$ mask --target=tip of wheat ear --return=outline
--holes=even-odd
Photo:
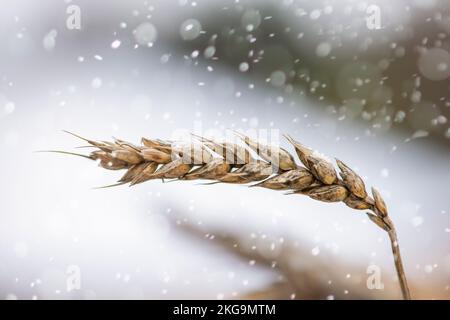
[[[339,172],[339,177],[333,164],[327,160],[317,156],[313,151],[288,135],[283,135],[294,148],[297,155],[304,167],[298,165],[292,155],[286,149],[270,147],[258,142],[243,134],[235,131],[236,135],[244,141],[245,147],[251,149],[258,154],[258,160],[247,154],[243,157],[236,157],[236,151],[243,147],[233,143],[225,143],[195,135],[201,146],[201,157],[190,149],[174,148],[174,143],[166,140],[142,138],[140,146],[115,138],[113,142],[97,141],[84,138],[68,131],[63,131],[84,141],[96,149],[88,155],[61,151],[48,151],[59,153],[80,156],[97,161],[101,167],[110,170],[127,170],[118,183],[99,188],[107,188],[125,184],[134,185],[153,179],[194,180],[210,180],[209,184],[221,183],[242,184],[249,184],[249,186],[288,191],[288,194],[301,194],[322,202],[342,202],[352,209],[361,210],[371,210],[367,214],[371,221],[389,234],[398,275],[404,299],[409,299],[410,295],[402,263],[395,229],[382,196],[375,188],[371,188],[373,198],[368,195],[362,178],[341,160],[335,159]],[[234,155],[231,162],[228,155]]]

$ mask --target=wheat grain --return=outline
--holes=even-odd
[[[79,137],[97,149],[85,157],[98,161],[99,165],[105,169],[114,170],[126,169],[127,171],[118,184],[128,184],[133,185],[154,179],[167,179],[190,180],[203,179],[212,180],[216,183],[257,183],[249,186],[280,190],[291,190],[290,194],[302,194],[323,202],[344,202],[348,207],[358,210],[371,210],[367,214],[370,220],[388,233],[392,249],[396,269],[402,293],[404,299],[411,299],[394,225],[388,214],[386,205],[379,192],[372,187],[372,197],[368,195],[363,180],[349,167],[336,158],[340,179],[333,164],[289,136],[285,136],[293,146],[304,167],[297,165],[292,155],[284,149],[263,144],[237,133],[247,147],[229,142],[220,142],[199,137],[197,141],[186,146],[178,145],[172,141],[155,140],[143,138],[141,147],[118,139],[113,142],[99,142]],[[256,153],[258,158],[253,157],[251,150]]]

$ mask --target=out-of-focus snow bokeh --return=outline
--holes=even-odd
[[[269,190],[232,185],[201,185],[195,182],[150,182],[131,188],[92,189],[116,181],[121,173],[104,171],[85,159],[35,151],[53,149],[84,151],[82,141],[61,132],[62,128],[90,138],[106,140],[112,136],[138,143],[139,137],[170,138],[180,130],[223,131],[227,129],[277,129],[332,157],[342,159],[361,174],[369,186],[377,186],[386,199],[398,232],[405,265],[415,298],[449,298],[450,277],[449,124],[450,6],[446,1],[288,1],[41,1],[7,0],[0,3],[0,297],[9,299],[202,298],[221,299],[260,296],[275,283],[288,283],[288,290],[277,298],[298,298],[301,291],[321,287],[319,293],[303,296],[318,298],[400,298],[387,235],[370,223],[363,212],[356,212],[340,204],[320,203],[302,196],[288,196]],[[365,286],[368,265],[380,266],[384,290],[370,290]],[[370,5],[378,5],[381,10],[381,30],[369,30],[364,22]],[[70,30],[66,24],[74,6],[80,9],[81,30]],[[237,249],[254,242],[244,253]],[[226,239],[232,239],[230,247],[225,246]]]

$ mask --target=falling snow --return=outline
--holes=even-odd
[[[324,268],[328,271],[311,279],[320,278],[320,298],[329,300],[358,297],[367,275],[354,269],[350,257],[358,257],[358,261],[383,265],[382,274],[387,290],[372,294],[389,300],[392,274],[389,246],[381,230],[373,229],[364,213],[351,215],[345,205],[312,204],[307,197],[290,197],[261,188],[236,188],[230,185],[161,183],[147,183],[130,189],[110,188],[93,193],[89,188],[112,182],[83,163],[33,152],[55,148],[70,149],[73,139],[58,135],[60,129],[74,130],[87,136],[137,139],[141,135],[168,140],[180,132],[207,132],[275,130],[284,149],[290,147],[281,135],[286,132],[306,143],[317,146],[347,161],[368,182],[366,187],[377,186],[382,191],[397,226],[409,271],[426,298],[448,298],[450,265],[448,205],[446,195],[448,148],[450,140],[450,49],[449,45],[450,19],[445,1],[424,0],[380,2],[382,28],[370,30],[365,22],[369,3],[362,1],[275,1],[270,4],[236,1],[203,2],[182,0],[172,2],[147,1],[138,6],[127,2],[103,11],[90,4],[82,7],[81,29],[71,30],[49,14],[30,24],[29,9],[5,10],[5,33],[1,51],[6,62],[0,73],[0,143],[5,153],[14,157],[3,157],[2,211],[8,214],[4,256],[5,276],[0,291],[3,299],[81,298],[103,299],[105,282],[119,298],[163,298],[184,297],[195,289],[199,298],[233,299],[267,290],[265,282],[281,284],[284,299],[302,299],[305,291],[289,281],[289,276],[306,276]],[[83,288],[73,294],[66,290],[67,265],[82,264]],[[425,287],[432,277],[441,287]],[[335,162],[315,150],[314,155]],[[97,270],[102,277],[92,282]],[[90,255],[89,264],[80,252]],[[76,153],[90,152],[82,147]]]

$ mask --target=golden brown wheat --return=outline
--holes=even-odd
[[[154,179],[166,179],[189,180],[204,179],[224,183],[245,184],[255,182],[251,187],[261,187],[276,190],[290,190],[292,194],[302,194],[316,200],[327,202],[343,202],[351,208],[358,210],[370,210],[367,214],[371,221],[388,233],[392,249],[396,269],[402,293],[404,299],[411,299],[403,266],[395,228],[389,216],[384,200],[376,189],[371,189],[373,198],[368,195],[363,180],[349,167],[341,161],[336,159],[337,165],[340,170],[338,175],[333,164],[289,136],[285,136],[293,146],[304,167],[299,166],[289,152],[281,148],[270,147],[251,139],[247,136],[236,133],[246,143],[244,145],[228,142],[220,142],[200,137],[193,148],[186,148],[170,141],[156,140],[143,138],[140,147],[118,139],[113,142],[99,142],[77,136],[96,148],[87,158],[98,161],[101,167],[111,170],[127,169],[125,174],[116,185],[125,184],[133,185]],[[258,155],[258,160],[253,156],[250,149]],[[274,167],[273,158],[277,163]]]

